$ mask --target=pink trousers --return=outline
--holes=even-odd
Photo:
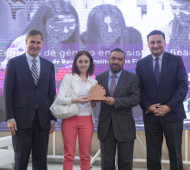
[[[62,120],[61,128],[63,140],[64,148],[64,149],[63,170],[72,170],[73,168],[74,158],[76,150],[76,146],[77,134],[78,136],[79,152],[80,162],[80,166],[81,170],[90,170],[90,159],[91,143],[94,127],[94,126],[91,115],[88,116],[76,116],[66,119]]]

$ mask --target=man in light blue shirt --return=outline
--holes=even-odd
[[[12,135],[13,141],[13,146],[15,153],[15,170],[27,170],[28,163],[31,151],[32,151],[32,170],[47,170],[47,151],[48,147],[49,133],[53,133],[55,129],[55,118],[51,114],[49,108],[53,102],[55,94],[55,76],[54,65],[50,62],[39,55],[41,50],[43,38],[41,32],[36,30],[32,30],[27,33],[26,38],[26,42],[27,50],[26,54],[21,55],[14,58],[10,59],[7,66],[4,87],[5,109],[6,117],[8,128]]]
[[[134,119],[132,113],[132,107],[138,105],[140,97],[138,77],[134,74],[124,70],[123,67],[125,63],[125,52],[117,48],[112,50],[109,57],[109,61],[110,69],[97,76],[97,80],[99,84],[105,88],[106,92],[106,100],[101,103],[101,108],[99,117],[98,130],[98,137],[100,141],[101,149],[101,166],[103,170],[115,170],[115,160],[116,148],[118,151],[118,169],[121,170],[125,169],[132,170],[134,141],[136,137],[136,131]]]

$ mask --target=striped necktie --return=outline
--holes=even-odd
[[[37,60],[36,59],[32,59],[32,64],[33,62],[31,69],[32,76],[35,84],[37,85],[38,81],[38,72],[36,64]]]

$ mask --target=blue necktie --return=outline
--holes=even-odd
[[[36,64],[37,60],[36,59],[32,59],[32,64],[33,62],[31,69],[32,76],[35,84],[37,85],[38,81],[38,72]]]
[[[159,61],[158,63],[159,59],[160,58],[156,58],[155,61],[154,71],[154,75],[157,85],[159,85],[160,72]]]
[[[116,85],[115,80],[116,76],[115,72],[112,76],[112,78],[110,86],[110,96],[113,96]]]

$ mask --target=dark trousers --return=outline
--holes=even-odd
[[[13,141],[13,146],[15,153],[15,166],[14,170],[27,170],[27,168],[31,151],[32,151],[32,169],[35,170],[47,170],[47,154],[48,146],[49,134],[49,130],[45,130],[41,128],[39,123],[38,116],[38,111],[36,110],[35,118],[34,121],[33,126],[29,129],[19,129],[16,131],[16,135],[12,137]]]
[[[116,147],[118,150],[118,170],[132,170],[133,156],[134,140],[127,142],[120,142],[116,140],[112,126],[111,124],[111,126],[107,136],[105,140],[101,140],[100,142],[101,148],[101,170],[115,170],[115,163]]]
[[[145,123],[145,130],[147,149],[147,169],[150,170],[161,170],[161,157],[162,151],[163,135],[165,136],[167,147],[169,152],[170,166],[170,170],[183,170],[182,157],[181,151],[182,137],[183,125],[183,121],[173,122],[166,122],[164,118],[165,117],[160,117],[158,122],[154,123]]]

